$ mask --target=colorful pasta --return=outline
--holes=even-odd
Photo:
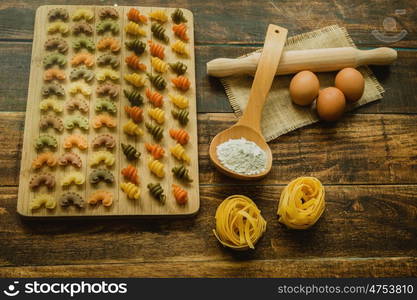
[[[119,15],[119,14],[115,8],[109,7],[103,7],[105,8],[101,8],[99,12],[99,17],[102,19],[110,18],[113,19],[118,19]]]
[[[151,158],[148,163],[148,167],[151,172],[157,176],[157,177],[162,178],[165,176],[164,168],[164,164],[159,161],[152,158]]]
[[[98,81],[104,81],[108,79],[115,81],[118,81],[120,77],[118,72],[112,69],[108,68],[103,68],[96,71],[96,77]]]
[[[160,74],[154,75],[147,73],[147,76],[149,80],[155,88],[159,90],[163,90],[166,88],[166,84],[167,84],[165,80]]]
[[[141,12],[135,8],[130,8],[130,9],[127,14],[127,17],[129,21],[132,21],[138,23],[147,24],[148,21],[146,16],[139,13]]]
[[[158,141],[162,139],[163,137],[163,128],[157,125],[151,123],[145,122],[145,125],[148,131],[153,137],[154,139]]]
[[[48,194],[37,194],[30,203],[29,208],[32,210],[36,210],[42,207],[44,207],[49,210],[52,210],[56,208],[56,202],[52,195]]]
[[[138,90],[133,89],[131,90],[123,90],[123,92],[125,96],[128,100],[132,106],[139,106],[143,104],[143,98],[141,94],[140,94]]]
[[[101,168],[96,169],[92,170],[89,176],[89,181],[90,183],[95,185],[101,182],[104,182],[110,184],[114,183],[115,179],[114,176],[109,170]]]
[[[148,109],[148,115],[159,124],[163,124],[165,121],[165,112],[161,109],[157,107],[156,108]]]
[[[64,8],[54,8],[48,11],[48,18],[51,22],[60,19],[58,20],[66,21],[69,19],[69,15],[67,10]]]
[[[123,132],[127,134],[127,135],[136,136],[142,136],[143,134],[142,128],[141,130],[137,124],[136,124],[131,120],[129,120],[123,127]]]
[[[99,85],[96,89],[96,93],[100,96],[108,96],[113,99],[117,98],[118,94],[119,96],[120,89],[119,85],[114,84],[109,82],[105,82],[105,83]]]
[[[72,33],[75,35],[84,34],[90,36],[88,35],[92,35],[93,31],[93,29],[91,25],[84,21],[76,23],[72,27]]]
[[[47,68],[56,65],[62,68],[63,67],[67,64],[67,60],[66,56],[60,53],[55,52],[44,57],[43,62],[44,67]]]
[[[159,93],[156,91],[152,92],[151,89],[147,88],[146,93],[147,99],[148,97],[149,102],[151,102],[153,106],[158,107],[162,107],[163,105],[163,96]]]
[[[77,66],[81,64],[83,64],[87,66],[87,67],[91,67],[94,66],[94,56],[91,54],[86,52],[82,52],[77,54],[72,58],[71,63],[72,66]]]
[[[50,24],[47,29],[47,32],[50,34],[60,33],[63,37],[64,36],[68,34],[70,29],[68,24],[65,23],[61,21],[57,21]]]
[[[91,70],[86,68],[85,66],[83,66],[76,68],[72,69],[69,78],[70,76],[70,79],[74,81],[74,80],[83,79],[87,82],[91,82],[95,77],[95,75],[94,71]]]
[[[71,149],[74,147],[76,147],[80,149],[80,150],[84,150],[88,148],[88,145],[87,140],[84,136],[77,134],[73,134],[68,136],[64,139],[63,146],[66,149]]]
[[[75,51],[76,52],[80,51],[81,49],[85,49],[90,52],[94,52],[95,50],[95,45],[93,40],[89,38],[85,37],[83,37],[73,40],[72,45],[72,47]]]
[[[187,125],[187,124],[189,120],[188,115],[189,117],[189,111],[186,109],[173,109],[172,111],[171,109],[171,113],[173,117],[173,118],[178,120],[180,124],[184,126]]]
[[[83,208],[85,204],[85,202],[82,196],[77,193],[73,192],[66,192],[62,194],[59,199],[59,202],[62,207],[67,207],[71,205],[73,205],[79,208]]]
[[[186,73],[187,69],[188,68],[186,64],[182,63],[181,61],[178,61],[174,63],[169,63],[169,65],[172,71],[178,75],[182,75]]]
[[[110,116],[109,114],[105,113],[104,114],[100,114],[95,116],[92,121],[92,127],[96,129],[98,129],[104,126],[108,128],[115,128],[117,125],[116,119]]]
[[[77,168],[81,168],[82,166],[82,161],[80,157],[76,153],[72,152],[66,152],[60,156],[58,160],[58,164],[61,166],[73,165],[73,166]]]
[[[141,154],[140,152],[131,145],[129,144],[123,144],[123,143],[121,144],[122,150],[124,154],[128,160],[135,160],[139,158]]]
[[[187,20],[184,16],[184,14],[182,10],[178,8],[171,14],[171,18],[174,23],[177,24],[184,22],[187,22]]]
[[[157,57],[164,60],[165,54],[164,55],[165,47],[159,44],[153,42],[153,41],[150,40],[148,41],[150,54],[155,57]]]
[[[179,144],[184,145],[188,143],[190,137],[188,133],[188,132],[183,129],[170,129],[169,132],[170,136],[179,143]]]
[[[57,159],[55,155],[51,152],[41,152],[32,162],[32,168],[36,170],[41,168],[45,165],[52,168],[56,166],[57,162]]]
[[[98,190],[91,194],[88,200],[87,199],[88,204],[93,205],[100,203],[105,207],[109,207],[112,205],[113,201],[113,195],[111,192],[102,190]]]
[[[115,21],[111,20],[107,19],[109,20],[105,20],[98,23],[96,29],[97,29],[97,33],[102,34],[103,34],[106,32],[110,32],[114,35],[118,34],[119,32],[119,24]]]
[[[92,147],[95,148],[104,147],[110,150],[114,148],[116,143],[115,139],[112,135],[108,134],[102,134],[95,137],[92,142]]]
[[[124,108],[128,116],[136,123],[140,123],[143,119],[143,111],[140,107],[136,106],[130,106],[126,105]]]
[[[109,37],[103,37],[97,44],[97,49],[102,50],[109,49],[113,52],[115,53],[119,52],[121,48],[119,40],[115,39],[117,38]]]
[[[77,110],[83,113],[87,113],[89,110],[89,104],[85,100],[78,98],[72,98],[65,102],[65,108],[70,111],[74,111]]]
[[[62,85],[61,85],[57,83],[47,83],[42,86],[41,92],[44,97],[50,96],[51,95],[55,95],[59,97],[61,96],[65,96],[65,91]]]
[[[98,165],[103,162],[106,166],[110,167],[114,164],[115,160],[115,157],[111,152],[107,151],[97,151],[92,154],[90,160],[90,166],[92,167]]]
[[[163,157],[165,153],[165,150],[158,144],[153,144],[145,143],[145,147],[150,154],[151,154],[154,159],[159,159]]]
[[[88,97],[92,94],[92,90],[90,86],[87,84],[83,82],[76,82],[71,84],[70,85],[68,90],[71,95],[81,94],[85,96]]]
[[[187,98],[181,95],[176,95],[170,94],[168,95],[172,103],[176,105],[178,108],[183,109],[187,108],[189,106],[189,102]]]
[[[51,110],[57,113],[61,113],[63,110],[62,106],[58,100],[56,99],[51,98],[47,98],[40,101],[39,107],[41,111],[46,111]]]
[[[64,128],[62,120],[54,115],[49,114],[45,116],[42,116],[40,119],[39,126],[41,130],[46,130],[51,127],[55,129],[56,131],[61,132],[65,129]]]
[[[168,16],[166,14],[164,10],[162,10],[158,9],[160,10],[155,10],[153,11],[149,14],[150,18],[159,22],[164,23],[168,20]]]
[[[172,78],[171,80],[174,85],[174,86],[183,91],[187,91],[190,87],[191,83],[187,77],[180,75],[182,76],[175,77],[177,78]]]
[[[72,20],[74,21],[78,21],[83,19],[89,22],[91,22],[94,18],[94,13],[92,10],[85,8],[80,8],[76,10],[72,16]]]
[[[130,21],[129,23],[125,25],[125,29],[124,27],[126,33],[131,35],[138,36],[146,36],[146,31],[138,24],[134,22]]]
[[[131,68],[135,70],[146,71],[146,65],[140,62],[140,58],[136,55],[133,52],[131,55],[125,58],[125,61],[127,65]]]
[[[135,40],[130,40],[125,42],[125,46],[126,46],[128,50],[132,51],[137,55],[142,55],[146,48],[146,44],[144,42],[139,39],[133,39]]]
[[[177,24],[172,26],[172,29],[176,36],[183,40],[184,41],[188,41],[189,39],[188,35],[187,34],[187,26],[183,23],[179,24]]]
[[[140,87],[144,86],[146,81],[144,77],[141,75],[137,73],[129,73],[131,74],[126,74],[124,75],[124,79],[130,84],[136,87]]]
[[[158,72],[162,73],[166,72],[168,68],[168,64],[163,61],[159,58],[157,57],[152,57],[151,60],[151,64],[154,70]]]
[[[126,193],[127,197],[130,199],[135,200],[139,200],[140,198],[140,191],[139,187],[130,182],[125,182],[120,184],[120,186],[123,192]]]
[[[114,102],[108,99],[100,99],[100,98],[96,100],[95,107],[95,111],[97,112],[101,112],[106,111],[109,113],[115,114],[117,112],[117,108]]]
[[[187,203],[188,199],[188,195],[187,191],[178,185],[176,184],[172,184],[172,192],[176,201],[179,205],[183,205]]]
[[[187,47],[186,49],[186,44],[179,40],[172,44],[171,45],[171,49],[176,53],[182,56],[188,56],[189,54]]]
[[[121,170],[121,173],[124,177],[126,179],[134,184],[136,184],[136,186],[139,182],[138,169],[133,166],[129,164],[129,165]]]
[[[190,157],[186,154],[185,150],[180,144],[176,144],[176,145],[170,148],[171,154],[177,159],[186,163],[190,163]]]
[[[35,190],[42,186],[46,186],[48,189],[52,189],[55,185],[56,181],[55,180],[55,176],[50,173],[41,173],[36,175],[35,175],[30,179],[29,184],[30,189]]]
[[[172,172],[175,177],[185,182],[191,182],[193,181],[189,174],[189,170],[184,166],[183,165],[179,165],[172,168]]]
[[[69,47],[67,42],[64,39],[60,38],[50,38],[45,42],[44,46],[45,50],[47,50],[51,51],[56,50],[62,54],[64,54],[68,51]]]
[[[166,43],[170,42],[169,41],[169,37],[165,34],[165,29],[161,24],[157,23],[153,23],[151,27],[151,31],[154,37]]]
[[[162,187],[159,182],[155,184],[153,183],[149,183],[147,186],[148,189],[151,195],[162,203],[165,203],[166,199],[163,188]]]
[[[64,120],[64,126],[67,130],[71,130],[75,128],[75,127],[79,127],[81,129],[88,130],[89,126],[88,120],[87,118],[80,115],[68,115]]]
[[[64,176],[61,182],[61,185],[64,186],[68,186],[73,184],[77,185],[81,185],[84,184],[85,180],[85,177],[83,173],[79,172],[70,172]]]
[[[100,66],[110,66],[114,69],[117,69],[119,66],[120,65],[119,58],[118,56],[110,54],[103,54],[97,58],[97,64]]]
[[[62,81],[66,79],[66,75],[64,71],[60,69],[56,68],[52,68],[44,71],[43,79],[46,81],[58,80]]]
[[[57,148],[58,144],[56,138],[50,135],[44,134],[42,134],[35,138],[34,145],[35,149],[39,151],[45,148],[51,148],[49,149],[54,150]]]

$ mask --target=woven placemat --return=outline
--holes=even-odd
[[[317,122],[318,118],[316,113],[314,107],[302,107],[292,104],[288,89],[292,75],[277,76],[273,83],[264,108],[261,126],[265,139],[270,141],[286,133],[307,125]],[[323,48],[346,47],[356,47],[345,28],[333,25],[318,30],[298,35],[288,38],[284,50],[294,50]],[[253,77],[244,75],[245,76],[232,76],[220,79],[225,88],[227,96],[236,115],[240,116],[245,109],[253,79]],[[350,110],[368,103],[382,98],[384,90],[371,71],[366,65],[357,69],[364,75],[365,83],[365,90],[361,99],[353,105],[349,105],[347,109]],[[328,72],[326,73],[317,73],[322,88],[334,85],[335,72]],[[253,52],[244,56],[251,55]]]

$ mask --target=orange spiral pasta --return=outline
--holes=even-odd
[[[163,103],[163,96],[159,93],[156,91],[152,92],[149,88],[147,88],[146,93],[146,95],[148,99],[153,105],[153,106],[158,107],[162,107]]]
[[[130,106],[126,105],[125,107],[125,111],[130,118],[136,123],[140,123],[143,119],[143,109],[137,106]]]
[[[188,42],[189,38],[187,34],[187,27],[184,23],[180,23],[182,24],[174,25],[173,24],[172,29],[176,36],[177,36],[183,40]]]
[[[147,24],[148,19],[147,18],[145,15],[140,14],[140,11],[134,8],[132,8],[128,11],[127,16],[127,17],[129,21],[133,21],[137,23],[140,23]]]
[[[121,170],[121,174],[129,181],[137,185],[139,182],[138,169],[133,166],[129,164],[129,165]]]
[[[96,129],[100,128],[103,126],[105,126],[109,128],[113,128],[116,127],[116,121],[114,118],[107,114],[99,114],[101,115],[96,115],[93,119],[92,123],[92,127]]]
[[[178,77],[171,79],[172,83],[178,88],[184,91],[187,91],[189,88],[191,84],[191,83],[187,77],[183,76],[178,76]]]
[[[146,71],[146,65],[140,62],[140,58],[136,55],[133,52],[131,55],[125,58],[125,61],[128,66],[133,69],[137,70]]]
[[[170,136],[182,145],[184,145],[188,143],[189,139],[189,134],[185,130],[181,128],[182,129],[170,129],[169,132]]]
[[[70,149],[75,146],[82,150],[83,150],[87,149],[88,145],[86,138],[84,136],[77,134],[73,134],[68,136],[64,139],[63,147],[66,149]]]
[[[188,199],[188,192],[178,185],[174,184],[172,184],[172,191],[175,199],[178,204],[182,205],[186,204]]]
[[[159,44],[153,42],[153,41],[150,40],[148,41],[150,54],[155,57],[157,57],[164,60],[165,54],[164,55],[165,47]]]
[[[81,64],[85,64],[88,67],[92,67],[94,64],[94,56],[91,54],[86,52],[82,52],[77,54],[72,58],[71,63],[72,66],[77,66]]]
[[[145,143],[145,147],[149,153],[154,157],[152,158],[158,159],[162,158],[164,156],[165,152],[165,150],[158,144],[153,144]]]
[[[60,80],[64,80],[66,79],[66,75],[64,71],[60,69],[56,68],[53,68],[46,70],[44,73],[43,79],[46,81],[50,81],[55,79]]]
[[[95,205],[100,202],[101,202],[103,206],[108,207],[112,205],[113,201],[113,194],[110,192],[102,190],[98,190],[91,195],[87,202],[91,205]]]
[[[47,166],[52,167],[56,166],[57,162],[57,159],[55,155],[51,152],[44,152],[40,154],[33,160],[32,164],[32,168],[35,169],[43,168],[41,167],[46,164]]]
[[[113,52],[117,52],[120,50],[121,46],[119,40],[115,39],[117,38],[109,37],[103,37],[97,44],[97,49],[102,50],[104,50],[108,48]]]

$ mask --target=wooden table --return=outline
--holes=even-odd
[[[145,220],[135,219],[31,222],[20,219],[16,212],[17,191],[35,9],[45,2],[38,0],[2,0],[0,7],[0,276],[14,277],[53,276],[222,277],[290,277],[417,276],[417,40],[416,11],[413,1],[367,1],[296,1],[292,0],[272,1],[176,1],[175,6],[190,8],[195,14],[199,127],[199,153],[201,208],[196,218],[183,219]],[[374,72],[387,91],[383,100],[361,108],[349,114],[336,125],[319,124],[301,129],[281,137],[271,143],[274,159],[272,173],[260,182],[244,183],[226,178],[215,170],[208,157],[209,142],[216,133],[236,121],[219,81],[206,75],[205,62],[216,57],[234,57],[251,51],[261,46],[268,23],[276,23],[289,29],[289,36],[333,24],[345,25],[358,47],[365,48],[389,45],[398,49],[399,59],[392,67],[373,67]],[[220,246],[212,235],[215,209],[227,195],[242,193],[255,199],[268,223],[267,232],[254,251],[237,254]],[[287,230],[278,223],[275,213],[280,192],[288,181],[300,175],[316,176],[325,184],[327,207],[323,217],[311,230],[298,232]],[[400,41],[387,45],[370,34],[373,29],[382,30],[385,17],[396,17],[398,30],[405,29],[409,33]],[[143,6],[172,6],[171,1],[144,1]],[[120,5],[133,5],[135,1],[116,1]],[[88,1],[100,5],[114,1]],[[65,0],[55,0],[55,4],[66,4]],[[81,4],[85,1],[77,0],[71,4]]]

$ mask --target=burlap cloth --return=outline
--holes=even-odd
[[[293,75],[277,76],[273,83],[264,108],[261,126],[265,139],[270,141],[286,133],[307,125],[317,122],[318,118],[313,105],[313,107],[302,107],[292,104],[288,89],[290,81]],[[351,38],[345,28],[334,25],[314,31],[298,35],[288,38],[284,50],[310,49],[355,46]],[[253,79],[253,77],[244,75],[245,76],[232,76],[220,79],[225,88],[227,96],[236,115],[240,116],[245,109]],[[371,71],[366,65],[357,69],[363,74],[365,81],[365,89],[364,94],[360,100],[353,105],[349,105],[347,109],[350,110],[376,100],[381,99],[384,90]],[[326,73],[317,73],[322,88],[334,85],[335,72],[328,72]]]

